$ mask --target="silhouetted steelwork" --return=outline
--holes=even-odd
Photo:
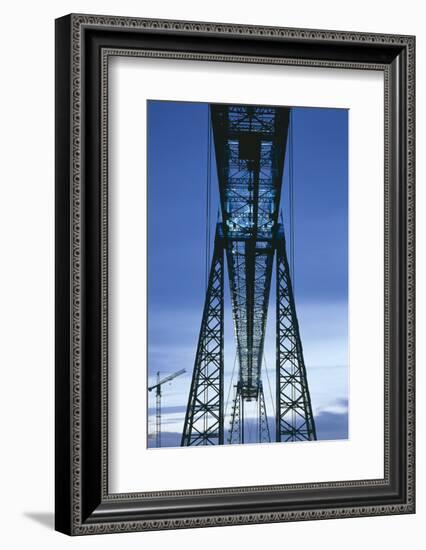
[[[271,442],[271,438],[265,401],[262,382],[260,385],[258,403],[258,434],[257,441],[261,443]]]
[[[236,392],[232,407],[230,427],[228,439],[228,444],[240,444],[244,443],[244,401],[242,395],[241,386],[240,382],[235,386]]]
[[[276,287],[276,405],[277,409],[276,420],[276,441],[288,441],[316,439],[316,432],[309,392],[300,333],[286,252],[286,248],[283,227],[279,224],[277,234]]]
[[[157,383],[147,388],[149,392],[155,389],[156,391],[156,447],[161,447],[161,407],[162,387],[165,383],[169,382],[178,376],[186,372],[185,368],[178,371],[160,380],[160,371],[157,372]]]
[[[290,112],[288,108],[235,105],[210,105],[219,185],[222,221],[217,225],[213,258],[182,439],[182,445],[223,444],[223,285],[224,253],[227,261],[239,370],[232,410],[228,443],[244,443],[244,403],[256,400],[258,404],[258,441],[271,441],[262,384],[261,372],[273,263],[276,255],[277,269],[276,440],[316,439],[314,422],[286,253],[283,229],[278,222],[279,209]]]
[[[223,377],[224,373],[223,354],[224,308],[224,258],[223,239],[221,235],[220,226],[217,227],[214,250],[207,291],[193,374],[185,420],[185,428],[183,432],[181,446],[196,445],[223,444],[224,440],[223,397]]]

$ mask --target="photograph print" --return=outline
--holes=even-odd
[[[348,439],[349,402],[348,397],[348,109],[284,106],[229,104],[151,100],[147,102],[148,214],[148,296],[147,417],[146,446],[150,448],[322,441]]]

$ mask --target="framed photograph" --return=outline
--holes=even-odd
[[[414,269],[415,37],[390,35],[72,14],[56,20],[56,530],[72,535],[414,513]]]

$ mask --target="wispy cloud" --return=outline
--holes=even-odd
[[[334,303],[301,303],[298,312],[312,404],[315,415],[322,430],[329,435],[331,422],[336,437],[346,437],[347,428],[342,417],[347,415],[348,381],[347,328],[347,306],[341,302]],[[163,388],[162,409],[164,430],[173,433],[181,433],[186,409],[202,312],[188,309],[178,313],[164,309],[157,310],[150,323],[149,363],[148,361],[150,383],[154,381],[158,370],[163,375],[185,368],[187,372],[174,380]],[[272,419],[274,415],[275,375],[275,337],[274,316],[271,310],[265,344],[265,362],[263,366],[264,390],[268,416]],[[232,386],[236,383],[237,371],[231,382],[231,377],[235,356],[235,345],[231,315],[228,307],[225,312],[226,321],[225,340],[225,397],[228,413],[225,423],[229,424],[229,413],[234,395]],[[155,396],[152,392],[148,397],[150,429],[151,433],[155,426]],[[335,420],[334,415],[340,416],[339,423]],[[268,376],[266,376],[266,365],[268,365]]]
[[[348,417],[347,410],[344,412],[334,412],[323,410],[315,417],[317,440],[321,441],[334,440],[343,440],[348,438]],[[162,447],[173,447],[180,446],[182,431],[170,431],[170,428],[162,431]],[[246,443],[257,443],[257,426],[256,419],[249,417],[246,421],[246,430],[245,439]],[[275,435],[274,420],[270,418],[269,423],[271,438],[273,440]],[[148,438],[148,447],[151,448],[156,446],[154,432]],[[228,430],[225,435],[225,442],[228,442]]]

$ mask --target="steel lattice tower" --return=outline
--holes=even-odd
[[[258,407],[258,442],[271,441],[261,375],[266,325],[274,259],[276,270],[276,441],[308,440],[317,439],[308,386],[285,241],[283,225],[279,223],[279,208],[290,115],[290,109],[286,108],[236,105],[211,105],[210,109],[219,184],[222,221],[217,224],[214,249],[182,438],[182,445],[224,444],[224,408],[223,389],[224,367],[223,339],[224,329],[224,264],[226,259],[229,281],[239,369],[232,411],[228,443],[244,443],[244,404],[256,399]]]

